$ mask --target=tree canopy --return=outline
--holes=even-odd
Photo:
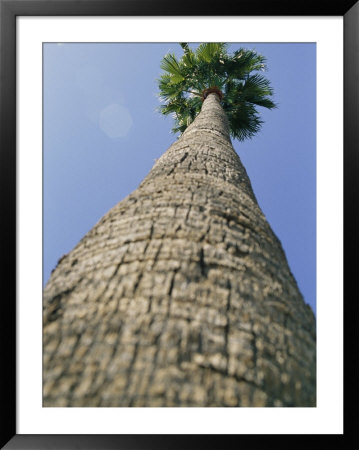
[[[201,109],[202,102],[209,92],[217,92],[228,118],[232,137],[241,140],[251,137],[259,131],[263,122],[257,109],[258,106],[270,109],[277,107],[270,97],[274,94],[269,81],[260,72],[266,71],[266,58],[254,51],[241,48],[235,51],[232,55],[228,54],[228,43],[201,43],[194,52],[187,43],[179,43],[184,51],[183,56],[178,60],[173,52],[168,54],[162,59],[161,67],[164,71],[158,81],[160,97],[163,102],[159,109],[164,115],[172,114],[175,120],[175,125],[172,130],[175,133],[184,131],[193,121]]]

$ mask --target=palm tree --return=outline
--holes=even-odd
[[[161,157],[137,189],[108,212],[56,267],[44,291],[44,406],[314,406],[316,401],[315,388],[315,318],[309,306],[305,304],[289,267],[282,247],[259,208],[246,172],[230,141],[230,134],[240,139],[252,136],[261,126],[255,106],[275,107],[268,97],[272,94],[268,81],[252,72],[263,68],[264,58],[243,49],[228,57],[224,44],[202,44],[194,54],[187,44],[182,44],[184,55],[179,62],[170,54],[164,58],[162,66],[167,72],[159,80],[161,94],[167,102],[161,112],[174,114],[180,137]]]
[[[222,108],[226,113],[232,137],[241,140],[251,137],[259,131],[262,122],[255,106],[271,109],[276,106],[269,97],[273,94],[269,81],[257,72],[266,70],[265,58],[255,52],[241,48],[232,55],[227,54],[227,43],[208,43],[199,45],[196,52],[191,51],[187,43],[180,43],[185,53],[178,62],[174,54],[169,54],[164,57],[161,66],[164,71],[159,81],[160,95],[165,103],[160,109],[163,114],[174,114],[176,125],[172,131],[182,133],[200,112],[203,100],[211,93],[215,93],[220,97]]]

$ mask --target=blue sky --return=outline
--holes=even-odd
[[[161,72],[160,61],[168,51],[181,55],[181,47],[176,43],[140,44],[104,43],[49,43],[44,45],[43,57],[44,95],[43,198],[43,277],[45,285],[60,256],[69,252],[105,213],[135,189],[151,169],[155,160],[177,139],[171,132],[172,119],[159,114],[156,109],[159,105],[157,80]],[[243,142],[233,141],[234,147],[246,168],[259,204],[272,228],[282,243],[290,266],[305,300],[316,312],[316,45],[308,43],[239,43],[230,45],[229,51],[242,47],[256,50],[267,58],[267,75],[274,89],[274,100],[279,106],[273,111],[261,110],[264,126],[254,138]]]

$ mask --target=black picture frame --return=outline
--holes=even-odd
[[[115,449],[176,449],[206,447],[216,449],[239,445],[248,446],[268,444],[276,448],[287,446],[289,440],[295,439],[301,447],[317,444],[318,439],[329,438],[335,441],[336,448],[344,448],[354,430],[356,415],[347,413],[353,403],[352,388],[357,377],[355,352],[352,344],[357,341],[355,306],[356,302],[354,284],[356,280],[354,255],[358,225],[356,216],[359,163],[358,141],[359,127],[359,2],[355,0],[343,0],[335,2],[304,0],[293,2],[278,0],[240,0],[236,2],[222,0],[219,4],[210,0],[204,2],[183,0],[179,3],[166,0],[0,0],[0,162],[1,204],[2,217],[1,224],[1,253],[4,263],[1,271],[2,289],[0,323],[1,341],[1,401],[2,417],[0,446],[7,449]],[[142,435],[16,435],[16,242],[16,16],[174,16],[342,16],[344,20],[344,225],[344,282],[346,298],[344,305],[345,344],[344,351],[345,364],[344,369],[345,379],[344,402],[345,406],[344,435],[336,435]]]

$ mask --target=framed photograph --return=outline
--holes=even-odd
[[[351,279],[343,269],[354,243],[343,242],[344,206],[346,234],[355,237],[355,190],[358,105],[358,4],[353,0],[329,7],[323,3],[294,5],[278,2],[269,9],[266,1],[220,8],[184,3],[175,7],[161,1],[1,1],[1,163],[5,212],[3,249],[7,262],[2,273],[6,291],[2,304],[4,380],[2,390],[5,418],[0,441],[6,448],[178,448],[201,445],[218,446],[271,440],[276,445],[286,445],[294,437],[308,443],[314,435],[339,439],[352,430],[352,420],[344,416],[344,280],[349,293]],[[345,303],[347,334],[353,340],[351,304]],[[346,358],[346,374],[352,374],[352,358]]]

